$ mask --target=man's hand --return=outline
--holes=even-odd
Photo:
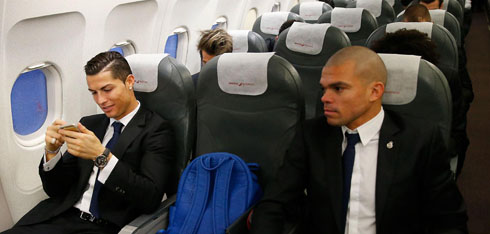
[[[48,126],[45,136],[45,148],[50,151],[57,151],[64,143],[64,137],[58,132],[60,127],[66,124],[66,122],[62,120],[57,119],[51,124],[53,125]],[[46,152],[46,161],[48,161],[57,154],[55,154],[50,153]]]
[[[84,126],[80,123],[78,123],[79,132],[60,129],[59,132],[63,137],[64,140],[67,144],[68,152],[74,156],[89,160],[94,160],[97,156],[102,154],[104,152],[105,148],[98,139],[93,132],[89,130]]]

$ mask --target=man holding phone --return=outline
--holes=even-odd
[[[117,233],[122,227],[140,214],[151,212],[157,208],[169,185],[168,179],[174,164],[173,150],[174,140],[169,124],[155,113],[143,108],[135,97],[133,89],[135,79],[126,60],[118,52],[105,52],[99,54],[86,63],[85,70],[88,89],[92,94],[94,100],[102,110],[104,114],[83,117],[77,125],[71,126],[62,120],[57,120],[47,128],[45,139],[46,147],[39,169],[43,187],[49,198],[41,202],[29,212],[11,229],[4,233]],[[62,156],[59,150],[64,143],[68,150]]]

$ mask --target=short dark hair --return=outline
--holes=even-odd
[[[291,19],[286,21],[280,26],[280,27],[278,35],[285,30],[290,27],[291,27],[294,22],[301,22],[295,19]]]
[[[132,74],[131,69],[127,61],[119,52],[110,51],[100,53],[88,61],[85,67],[85,71],[86,75],[95,75],[103,71],[111,71],[112,77],[119,79],[124,82],[125,82],[128,75]]]
[[[401,29],[393,33],[388,33],[383,37],[372,44],[371,49],[378,53],[391,53],[400,54],[419,55],[424,59],[436,65],[438,61],[439,56],[436,51],[437,46],[426,34],[416,30]]]
[[[205,51],[207,54],[217,56],[215,55],[220,55],[227,52],[232,52],[233,50],[232,38],[225,30],[221,29],[216,29],[212,30],[205,30],[201,32],[201,38],[198,44],[198,51]]]
[[[416,3],[411,5],[404,11],[403,17],[404,21],[409,22],[429,22],[431,21],[431,17],[429,11],[426,6]]]
[[[333,0],[320,0],[318,1],[323,2],[329,4],[333,9],[335,6],[335,4]]]

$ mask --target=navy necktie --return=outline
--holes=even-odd
[[[99,192],[102,185],[98,180],[99,172],[100,174],[100,169],[98,169],[94,186],[94,190],[92,196],[89,210],[94,217],[95,215],[96,219],[100,217],[99,213],[98,198]],[[115,122],[112,124],[114,131],[113,135],[112,137],[106,145],[106,148],[110,149],[111,151],[112,152],[115,145],[121,133],[122,128],[123,124],[119,122]]]
[[[343,170],[343,195],[342,200],[343,198],[342,222],[342,228],[345,228],[347,211],[350,195],[351,181],[355,156],[355,145],[360,141],[360,137],[358,133],[350,134],[346,132],[345,135],[347,139],[347,146],[343,154],[342,160]]]

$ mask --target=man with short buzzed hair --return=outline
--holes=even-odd
[[[306,207],[304,216],[297,218],[305,221],[303,233],[353,234],[442,233],[467,233],[465,205],[449,170],[449,157],[439,130],[435,125],[423,120],[404,117],[382,108],[382,98],[387,77],[387,72],[383,62],[377,54],[365,47],[353,46],[340,50],[329,59],[322,72],[320,83],[324,90],[321,100],[324,105],[324,116],[306,121],[290,147],[284,160],[280,164],[275,183],[265,189],[264,197],[255,208],[252,224],[252,233],[284,233],[282,229],[296,205],[304,201]]]
[[[431,22],[431,16],[426,6],[416,3],[411,5],[405,10],[405,11],[403,15],[403,22]]]

